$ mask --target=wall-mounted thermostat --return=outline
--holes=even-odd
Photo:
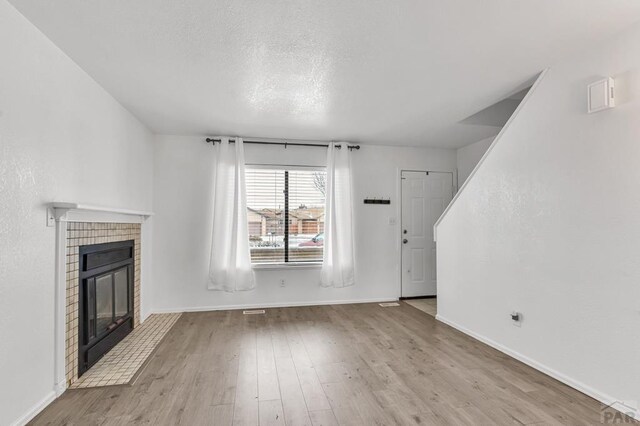
[[[592,113],[615,107],[614,96],[614,79],[609,77],[595,82],[588,85],[588,113]]]

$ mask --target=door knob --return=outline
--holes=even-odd
[[[408,243],[408,239],[403,239],[403,244],[407,244]]]

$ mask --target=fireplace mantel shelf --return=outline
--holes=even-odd
[[[140,223],[153,216],[153,212],[114,208],[84,204],[64,202],[53,202],[48,205],[47,212],[47,225],[54,226],[55,222],[63,221],[90,222],[88,221],[105,222],[133,222]]]

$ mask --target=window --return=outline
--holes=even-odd
[[[249,240],[252,264],[271,264],[313,262],[321,262],[323,257],[324,232],[324,212],[326,173],[323,169],[286,167],[272,168],[256,166],[246,166],[246,176]]]

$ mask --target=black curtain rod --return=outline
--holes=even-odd
[[[293,142],[271,142],[261,141],[243,140],[243,143],[249,144],[272,145],[278,145],[287,147],[288,146],[299,146],[318,147],[322,147],[326,148],[330,145],[326,144],[297,143]],[[221,142],[221,138],[206,138],[206,142],[214,144],[217,142]],[[357,145],[348,145],[348,149],[352,150],[354,149],[359,150],[361,146]],[[231,143],[235,143],[235,139],[231,138],[230,137],[229,142]],[[341,148],[338,145],[337,148]]]

